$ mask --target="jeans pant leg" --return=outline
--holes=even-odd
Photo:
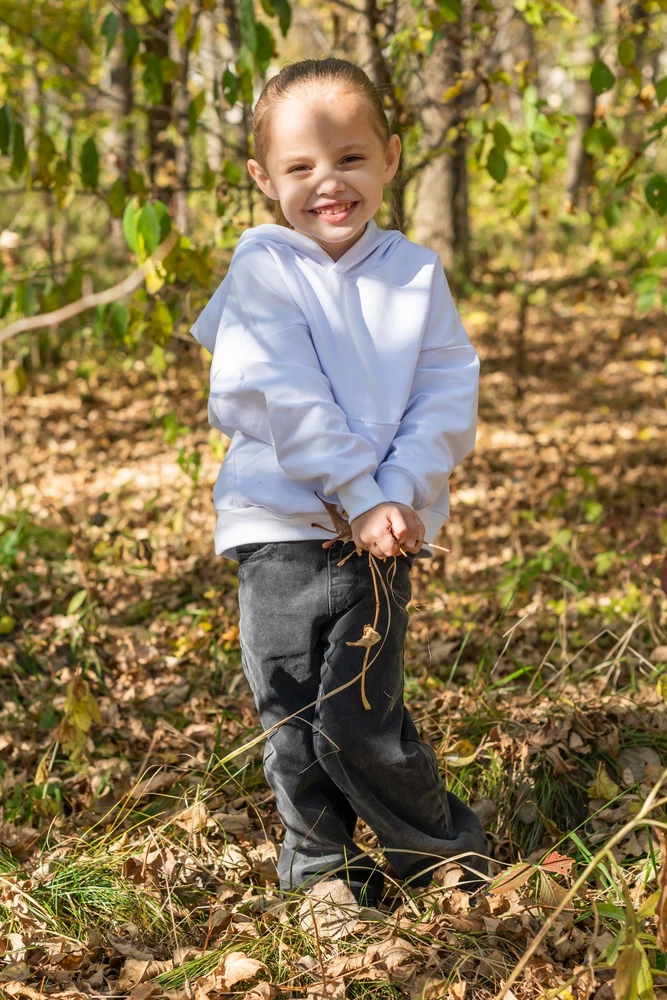
[[[357,816],[347,797],[317,761],[312,738],[314,703],[318,695],[325,648],[320,634],[331,617],[330,569],[331,554],[318,540],[288,541],[238,546],[239,578],[240,637],[243,667],[254,696],[261,723],[265,730],[296,712],[297,716],[279,727],[267,738],[263,755],[266,780],[275,794],[277,808],[286,832],[280,851],[278,866],[281,890],[291,891],[343,864],[347,868],[335,873],[359,890],[365,883],[370,896],[381,894],[384,877],[371,858],[354,843],[353,837]],[[339,595],[344,605],[347,601],[345,586]]]
[[[404,667],[403,652],[409,616],[405,608],[411,596],[410,570],[413,556],[375,561],[382,579],[378,584],[380,611],[376,629],[383,638],[370,649],[365,685],[370,711],[363,706],[359,682],[319,702],[315,715],[314,743],[321,766],[344,793],[360,817],[372,828],[398,876],[414,885],[427,885],[436,866],[453,857],[464,865],[471,889],[481,884],[474,871],[486,873],[488,847],[483,828],[473,811],[443,786],[434,749],[422,741],[404,701]],[[331,563],[332,591],[348,587],[351,575],[350,564],[355,563],[356,576],[349,606],[329,625],[322,676],[322,696],[336,689],[360,672],[366,650],[363,646],[351,646],[375,620],[377,601],[367,552],[353,556],[342,566]],[[382,583],[389,593],[389,604]]]

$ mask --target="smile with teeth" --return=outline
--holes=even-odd
[[[320,209],[311,209],[316,214],[323,214],[332,215],[339,214],[346,211],[353,206],[357,202],[351,201],[347,202],[343,202],[335,205]]]

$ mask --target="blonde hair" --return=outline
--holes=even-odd
[[[331,57],[321,59],[307,59],[288,64],[281,69],[279,73],[267,81],[255,105],[252,122],[253,127],[254,157],[265,171],[266,169],[271,112],[282,99],[298,86],[337,85],[347,91],[358,95],[366,101],[370,113],[371,125],[386,148],[392,134],[378,90],[361,67],[347,60]],[[289,228],[293,228],[285,217],[279,202],[274,201],[274,222]],[[384,193],[392,215],[394,192],[387,186]],[[383,210],[381,205],[374,217],[376,223]]]

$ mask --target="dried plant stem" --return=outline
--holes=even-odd
[[[605,856],[630,833],[645,820],[650,812],[667,804],[667,799],[656,800],[661,787],[667,778],[667,770],[665,770],[645,801],[638,813],[610,838],[591,860],[558,905],[545,922],[541,929],[531,943],[513,971],[493,1000],[502,1000],[519,977],[551,929],[562,912],[572,901],[580,889]]]
[[[374,588],[376,605],[373,626],[374,631],[377,631],[377,625],[379,617],[380,604],[376,576],[378,570],[374,565],[374,558],[369,554],[369,567],[371,571],[372,580]],[[366,710],[371,710],[371,706],[367,698],[365,685],[366,677],[366,673],[371,647],[370,645],[366,647],[361,674],[361,696],[363,705]]]

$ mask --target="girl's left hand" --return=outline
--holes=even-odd
[[[366,549],[373,555],[381,559],[398,555],[401,549],[413,553],[419,552],[424,542],[425,530],[423,523],[416,512],[408,505],[387,502],[377,505],[354,519],[350,524],[355,544],[358,548]]]

